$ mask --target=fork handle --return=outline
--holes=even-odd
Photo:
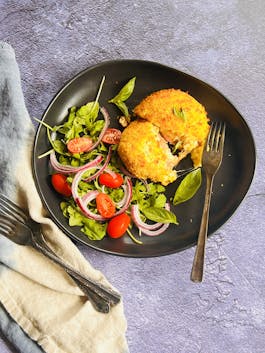
[[[82,285],[86,287],[95,294],[111,304],[111,305],[115,305],[120,302],[121,298],[119,294],[114,291],[110,288],[107,288],[99,283],[96,282],[84,276],[76,270],[64,262],[59,258],[51,253],[41,246],[36,242],[35,241],[35,245],[37,249],[54,262],[60,266],[72,277],[76,280]]]
[[[102,313],[108,313],[110,310],[110,303],[94,292],[73,276],[66,271],[72,279],[76,284],[88,298],[90,301],[93,307],[98,311]],[[34,239],[34,243],[35,247],[39,246],[37,250],[41,251],[40,248],[41,247],[53,254],[51,255],[57,256],[49,247],[45,240],[44,240],[43,236],[42,236],[38,238],[38,241],[35,237]]]
[[[202,282],[203,278],[204,267],[205,251],[207,237],[208,229],[209,213],[212,190],[214,175],[210,174],[211,175],[207,174],[206,179],[206,187],[204,205],[203,209],[201,222],[200,229],[198,237],[197,245],[194,258],[193,263],[191,274],[191,280],[194,282]]]
[[[76,278],[69,274],[70,276],[74,281],[77,285],[89,299],[93,307],[98,311],[105,314],[109,313],[110,309],[110,302],[104,299],[96,293],[94,292],[86,286]]]

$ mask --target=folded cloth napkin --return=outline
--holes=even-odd
[[[128,348],[125,336],[126,330],[126,320],[124,314],[122,302],[112,308],[109,314],[98,313],[69,276],[59,267],[29,246],[19,246],[0,235],[0,303],[0,317],[1,321],[0,328],[15,345],[20,352],[26,353],[30,352],[85,353],[128,353]],[[65,260],[80,271],[103,284],[109,284],[100,271],[96,270],[89,264],[69,238],[62,233],[46,214],[34,184],[31,167],[31,156],[34,134],[34,129],[26,109],[21,88],[20,77],[14,51],[11,46],[4,42],[0,42],[0,163],[0,191],[29,211],[30,216],[36,221],[42,224],[46,239],[53,249]]]

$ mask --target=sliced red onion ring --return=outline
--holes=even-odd
[[[126,199],[125,197],[124,203],[121,209],[116,212],[114,216],[116,216],[125,212],[128,208],[130,204],[132,196],[132,183],[130,178],[128,177],[126,177],[125,180],[126,190],[127,188],[125,195],[126,193]]]
[[[155,230],[148,230],[143,228],[139,228],[143,234],[150,236],[156,236],[160,235],[169,227],[169,223],[164,223],[159,229]]]
[[[109,174],[113,177],[116,177],[116,172],[115,172],[108,168],[107,167],[104,171]]]
[[[139,228],[141,228],[149,230],[154,230],[162,226],[163,225],[162,223],[158,223],[148,224],[142,221],[140,217],[140,214],[138,205],[132,205],[131,208],[131,212],[132,218],[134,222],[137,226]]]
[[[75,200],[81,211],[85,216],[91,219],[93,219],[97,221],[106,221],[107,219],[98,214],[96,214],[89,210],[87,206],[89,202],[96,198],[96,197],[99,193],[99,191],[95,190],[89,192],[81,198],[82,197],[77,197]]]
[[[57,158],[56,157],[55,151],[52,151],[50,155],[50,161],[53,168],[57,171],[63,174],[66,174],[77,173],[77,172],[85,170],[91,167],[95,167],[97,165],[103,160],[103,156],[101,155],[98,156],[93,160],[83,165],[78,167],[74,167],[69,165],[64,165],[58,162]]]
[[[132,205],[131,210],[131,212],[132,218],[135,224],[143,234],[150,236],[156,236],[161,234],[169,227],[169,223],[159,223],[159,222],[152,224],[148,224],[144,222],[141,220],[138,205]],[[170,210],[169,204],[167,203],[166,202],[165,209]]]
[[[125,203],[128,197],[128,185],[127,187],[124,183],[123,185],[122,183],[121,188],[123,188],[124,192],[124,195],[122,199],[118,202],[116,202],[116,207],[119,208],[123,207],[123,206]]]
[[[99,169],[96,173],[89,177],[85,179],[83,180],[87,182],[88,182],[93,180],[97,178],[106,168],[109,163],[110,159],[111,159],[112,149],[110,146],[108,153],[108,154],[104,163]]]

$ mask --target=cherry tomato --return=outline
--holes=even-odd
[[[109,144],[118,144],[120,140],[121,136],[121,131],[117,129],[113,128],[108,128],[103,136],[102,141]]]
[[[113,201],[107,194],[103,193],[99,193],[96,197],[96,203],[97,209],[101,216],[105,218],[110,218],[114,215],[115,211],[115,205]]]
[[[130,217],[125,213],[123,213],[119,215],[112,218],[109,222],[107,227],[107,231],[108,235],[112,238],[119,238],[124,235],[127,230],[130,223]]]
[[[102,173],[99,177],[99,183],[102,185],[104,185],[110,188],[119,188],[123,183],[123,178],[120,174],[116,173],[111,173],[113,174],[107,173]]]
[[[80,153],[85,152],[92,146],[93,142],[91,138],[84,136],[83,137],[79,137],[71,139],[67,144],[67,148],[69,151],[70,152],[74,154],[76,153]]]
[[[53,174],[51,178],[51,181],[54,188],[57,192],[67,197],[69,197],[72,195],[71,188],[67,181],[67,177],[63,174],[57,173],[58,174]]]

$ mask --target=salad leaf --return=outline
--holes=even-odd
[[[122,101],[116,100],[118,101],[113,102],[115,101],[111,102],[114,103],[121,111],[125,117],[128,117],[129,115],[129,113],[127,105]]]
[[[81,227],[81,231],[85,233],[88,237],[89,239],[94,240],[99,240],[103,239],[106,234],[107,224],[108,223],[101,223],[96,221],[92,219],[86,218],[84,217],[83,223],[84,225],[82,229]]]
[[[185,177],[181,182],[176,191],[173,200],[173,204],[176,205],[186,201],[192,198],[195,194],[199,188],[201,184],[201,178],[202,180],[201,173],[201,168],[197,168],[189,173]]]
[[[136,180],[135,184],[133,188],[133,192],[132,203],[134,203],[138,204],[139,209],[142,210],[147,209],[145,208],[151,207],[164,208],[166,201],[166,197],[164,193],[165,191],[165,187],[160,184],[156,183],[144,183],[140,180]]]
[[[169,211],[164,208],[156,207],[150,207],[143,209],[142,212],[146,218],[155,222],[167,223],[171,223],[178,224],[175,214]]]
[[[85,105],[80,107],[76,115],[81,118],[83,119],[83,125],[85,125],[90,129],[93,124],[97,118],[99,113],[99,103],[95,101],[91,101],[93,102],[89,102]]]
[[[82,226],[81,231],[87,235],[89,239],[94,240],[101,240],[106,234],[106,232],[107,224],[103,224],[92,219],[90,219],[86,217],[80,212],[78,208],[73,202],[69,201],[70,202],[61,202],[60,206],[64,216],[70,220],[68,221],[70,226]]]
[[[125,103],[124,102],[130,97],[134,90],[136,77],[134,77],[128,81],[114,98],[111,99],[107,102],[115,104],[122,112],[126,118],[129,114],[128,109]]]
[[[152,200],[151,205],[154,207],[164,208],[166,203],[167,199],[165,195],[165,194],[160,193],[162,194],[158,194],[154,197],[152,197]]]

